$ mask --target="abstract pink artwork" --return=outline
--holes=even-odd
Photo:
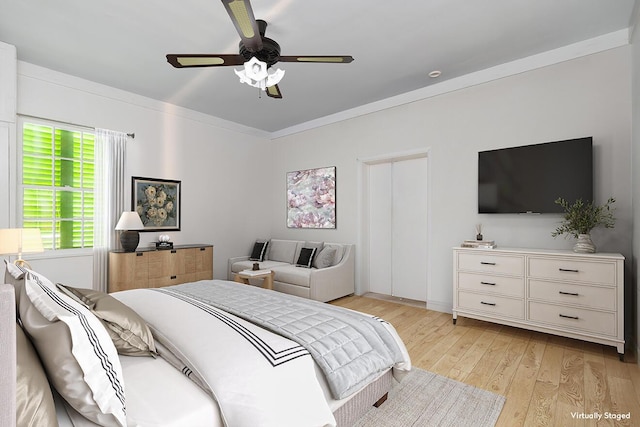
[[[297,171],[287,173],[287,228],[305,228],[336,229],[336,167],[324,167]]]

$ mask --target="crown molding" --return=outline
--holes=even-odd
[[[74,90],[87,93],[116,101],[167,114],[171,114],[186,119],[210,125],[218,128],[262,138],[269,139],[269,132],[250,127],[178,106],[98,83],[53,70],[30,63],[18,60],[18,76],[38,80]],[[50,118],[69,122],[64,118]],[[28,112],[21,112],[28,115]]]
[[[492,67],[409,92],[340,112],[276,131],[268,135],[272,140],[376,112],[395,107],[496,80],[601,52],[629,44],[630,29],[624,29],[597,37]]]

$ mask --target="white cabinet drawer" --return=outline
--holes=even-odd
[[[531,257],[529,260],[529,277],[542,278],[557,280],[565,280],[576,281],[586,283],[593,283],[613,286],[616,282],[616,264],[613,262],[602,262],[586,260],[575,260],[563,258],[543,258]]]
[[[491,315],[515,318],[524,319],[524,303],[522,299],[515,299],[491,295],[481,294],[459,291],[458,294],[458,307],[461,309],[466,309],[478,312],[484,312]]]
[[[606,312],[590,310],[581,308],[555,305],[529,301],[529,320],[533,322],[550,325],[604,335],[616,336],[616,314],[611,312]]]
[[[472,273],[466,273],[460,272],[458,275],[458,285],[459,289],[483,292],[489,292],[506,296],[511,296],[520,298],[524,297],[524,277],[493,276],[484,274]]]
[[[616,289],[611,287],[600,287],[567,283],[549,282],[530,279],[529,281],[528,294],[529,298],[533,299],[562,304],[578,305],[587,308],[603,309],[612,311],[616,309]]]
[[[524,257],[520,256],[503,255],[499,255],[487,253],[459,253],[457,269],[467,271],[484,272],[507,275],[520,276],[524,276]]]

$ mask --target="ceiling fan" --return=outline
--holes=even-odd
[[[277,79],[274,74],[267,76],[266,69],[279,62],[328,63],[349,63],[353,61],[353,56],[280,56],[280,47],[277,42],[264,36],[268,24],[263,20],[256,20],[249,0],[221,0],[225,7],[241,38],[239,45],[239,54],[166,54],[167,61],[177,68],[234,66],[245,65],[245,72],[235,72],[240,76],[241,81],[257,87],[262,83],[262,88],[266,90],[268,96],[274,98],[283,98],[277,83],[284,73],[279,69]],[[264,81],[253,84],[256,80],[247,81],[246,75],[253,78],[257,75],[264,78]],[[266,84],[268,76],[270,81]]]

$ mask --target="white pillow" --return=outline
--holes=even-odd
[[[11,278],[18,280],[23,279],[25,272],[22,268],[19,267],[14,264],[9,262],[6,259],[4,260],[6,269],[5,276],[5,282],[8,283]]]
[[[28,270],[24,284],[20,294],[19,310],[23,326],[29,334],[47,372],[50,382],[58,392],[71,406],[88,419],[98,424],[106,426],[126,426],[125,394],[122,370],[115,346],[103,325],[90,311],[56,289],[54,285],[43,276]]]

